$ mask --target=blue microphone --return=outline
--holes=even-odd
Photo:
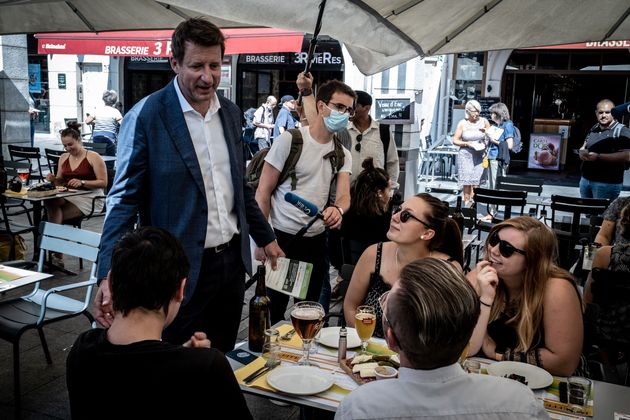
[[[323,215],[319,211],[315,205],[309,201],[300,197],[292,192],[287,192],[284,197],[287,202],[293,205],[299,209],[307,215],[322,219],[323,219]]]

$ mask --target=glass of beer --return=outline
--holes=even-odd
[[[30,171],[29,168],[17,168],[17,175],[21,181],[24,186],[25,186],[30,175]]]
[[[361,340],[361,353],[367,353],[368,341],[372,336],[376,326],[376,316],[374,308],[369,305],[362,305],[357,308],[355,315],[355,328],[359,337]]]
[[[322,327],[325,314],[323,306],[317,302],[309,301],[303,301],[295,304],[290,315],[294,329],[302,340],[303,346],[303,356],[297,364],[316,367],[309,359],[311,343]]]

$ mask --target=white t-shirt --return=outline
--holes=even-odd
[[[285,193],[290,192],[312,203],[321,211],[328,202],[329,192],[332,179],[332,171],[329,159],[322,158],[328,153],[335,150],[333,140],[325,144],[320,144],[311,137],[308,127],[300,128],[303,138],[303,145],[300,157],[295,167],[297,180],[296,190],[291,191],[291,177],[289,176],[285,182],[278,186],[272,196],[270,213],[272,225],[280,231],[292,234],[296,233],[312,219],[307,215],[284,199]],[[290,151],[292,139],[291,133],[287,131],[277,138],[266,156],[265,161],[281,172]],[[322,221],[318,219],[304,236],[310,237],[318,235],[324,231],[325,227]],[[344,148],[344,164],[339,172],[351,173],[352,161],[350,152]]]

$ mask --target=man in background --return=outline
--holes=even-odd
[[[416,418],[467,419],[549,419],[542,404],[528,387],[514,380],[486,375],[466,373],[458,363],[461,354],[465,351],[480,313],[479,297],[467,279],[448,262],[432,258],[425,258],[411,263],[403,268],[400,279],[391,290],[382,295],[379,302],[383,311],[382,322],[388,347],[400,355],[399,379],[370,382],[361,386],[344,398],[335,415],[337,420],[354,419]]]
[[[363,160],[372,156],[375,168],[384,168],[392,181],[397,184],[399,173],[399,160],[396,146],[391,136],[389,129],[390,125],[381,125],[370,116],[370,112],[373,101],[371,96],[367,93],[359,90],[354,90],[357,96],[354,116],[348,126],[348,130],[351,136],[352,142],[350,150],[352,154],[353,165],[352,169],[351,184],[361,171]]]
[[[271,135],[274,128],[274,117],[273,110],[277,104],[277,99],[273,96],[268,96],[266,102],[259,107],[254,114],[253,123],[256,127],[254,134],[255,139],[259,150],[270,147],[271,145]]]
[[[580,158],[582,162],[582,175],[579,185],[581,198],[604,198],[612,201],[618,197],[622,189],[624,173],[630,160],[630,130],[614,118],[612,114],[614,103],[608,99],[604,99],[597,104],[595,113],[598,123],[591,128],[580,151]]]
[[[273,139],[277,138],[288,129],[296,128],[295,120],[292,115],[291,112],[295,110],[295,99],[290,95],[286,95],[282,97],[280,102],[281,108],[277,116],[273,132]]]
[[[308,120],[308,126],[300,128],[298,133],[302,136],[302,148],[295,167],[295,189],[292,189],[292,176],[278,184],[292,146],[293,131],[284,133],[276,138],[265,160],[256,194],[256,199],[264,216],[270,216],[279,244],[289,258],[312,263],[313,267],[305,300],[318,301],[324,280],[329,282],[326,228],[339,228],[344,212],[348,210],[350,203],[349,182],[351,163],[350,152],[333,139],[334,133],[346,128],[354,103],[354,92],[345,84],[335,79],[321,85],[318,90],[315,103],[317,114]],[[309,202],[319,210],[321,215],[302,237],[296,234],[313,219],[313,215],[308,215],[285,200],[285,195],[288,191]],[[290,296],[270,289],[272,324],[284,318]],[[329,203],[332,180],[336,180],[334,202]],[[312,89],[302,89],[301,96],[305,98],[313,94]],[[261,253],[257,251],[257,258],[261,258]]]

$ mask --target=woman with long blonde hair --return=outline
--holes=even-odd
[[[492,228],[486,241],[486,256],[467,277],[477,289],[480,297],[481,313],[470,343],[469,354],[480,353],[486,357],[497,360],[512,360],[538,365],[554,375],[568,376],[574,373],[579,365],[583,341],[583,327],[580,295],[574,280],[570,273],[556,265],[557,255],[557,241],[553,232],[539,220],[525,216],[506,220]]]

